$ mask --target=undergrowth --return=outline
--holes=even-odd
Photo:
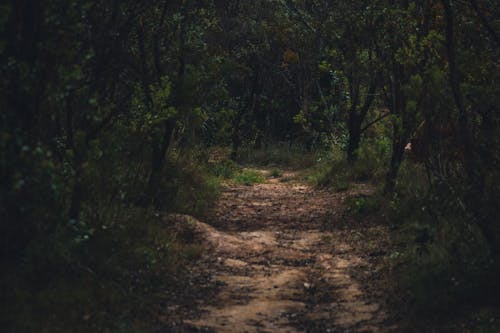
[[[160,200],[158,210],[143,201],[141,194],[144,190],[144,179],[121,173],[115,168],[115,175],[89,173],[84,176],[89,185],[87,197],[78,221],[54,217],[54,230],[47,230],[42,239],[33,238],[18,261],[6,268],[0,279],[2,310],[0,314],[0,323],[4,332],[152,332],[157,324],[154,314],[162,311],[159,305],[169,303],[169,290],[173,292],[182,287],[185,266],[200,257],[203,250],[200,246],[190,243],[182,233],[166,224],[162,216],[171,212],[199,215],[212,206],[218,195],[220,178],[208,171],[209,167],[203,165],[203,157],[192,153],[188,155],[172,153],[165,167],[159,194]],[[113,181],[119,179],[117,187]]]
[[[293,146],[287,143],[275,143],[266,148],[260,149],[255,149],[252,147],[243,147],[238,151],[237,162],[243,165],[274,166],[285,166],[296,169],[301,169],[311,167],[316,164],[318,158],[317,153],[307,151],[302,147]]]
[[[283,176],[283,172],[282,170],[277,168],[273,168],[271,171],[270,169],[269,176],[273,178],[278,178]]]
[[[232,181],[237,184],[241,184],[249,186],[251,185],[265,182],[265,178],[262,174],[257,171],[249,169],[244,169],[233,176]]]
[[[488,246],[483,233],[469,213],[462,205],[462,199],[455,194],[466,193],[461,189],[453,187],[460,186],[458,181],[449,186],[443,187],[436,183],[430,191],[423,166],[406,163],[401,170],[396,190],[391,202],[393,222],[400,225],[398,232],[398,241],[403,244],[402,253],[398,260],[401,268],[395,271],[399,290],[407,292],[407,301],[412,304],[411,309],[417,318],[421,315],[438,321],[440,316],[449,315],[449,308],[467,313],[472,309],[481,309],[497,302],[499,294],[498,273],[494,264],[495,260]],[[478,323],[480,327],[484,323]]]
[[[351,163],[347,161],[347,157],[345,152],[337,147],[325,152],[318,158],[316,165],[305,172],[305,177],[308,182],[316,186],[327,187],[337,191],[343,191],[348,190],[353,182],[365,182],[369,181],[377,184],[381,182],[384,176],[387,167],[386,162],[390,153],[390,141],[386,138],[376,138],[372,139],[367,139],[362,142],[357,154],[357,160]]]
[[[439,327],[446,331],[454,331],[465,328],[457,325],[469,325],[475,328],[477,332],[497,332],[499,328],[497,321],[500,313],[490,309],[497,305],[500,294],[500,288],[498,284],[499,270],[485,239],[485,235],[462,205],[462,200],[454,193],[464,193],[463,189],[452,186],[460,186],[458,182],[439,188],[439,183],[431,190],[424,167],[419,164],[404,162],[400,171],[395,192],[389,196],[378,190],[372,195],[353,195],[346,198],[344,214],[355,219],[375,218],[391,227],[393,240],[396,250],[387,254],[392,267],[396,306],[408,314],[409,324],[412,328],[424,331],[431,327]],[[455,323],[453,319],[458,312],[462,318],[461,323]]]
[[[9,311],[3,312],[1,320],[5,331],[26,332],[80,332],[101,331],[124,332],[151,332],[153,324],[152,310],[157,309],[159,303],[167,301],[162,294],[166,286],[174,286],[173,276],[178,274],[187,261],[196,259],[193,246],[184,243],[164,224],[160,215],[150,209],[120,206],[106,207],[106,211],[98,214],[111,218],[88,221],[92,214],[89,207],[82,221],[71,227],[72,231],[67,230],[56,233],[50,243],[35,242],[29,247],[19,270],[6,273],[1,283],[9,286],[2,298],[2,304],[9,304]],[[152,319],[149,324],[144,318]]]

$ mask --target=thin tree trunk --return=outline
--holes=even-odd
[[[349,114],[348,123],[349,140],[348,143],[347,154],[348,162],[352,164],[358,159],[357,152],[359,147],[361,139],[361,135],[364,129],[362,131],[362,124],[366,117],[374,100],[377,86],[378,77],[378,73],[372,77],[370,82],[367,94],[364,103],[358,111],[358,107],[354,103]]]
[[[254,75],[253,79],[252,88],[247,104],[242,108],[240,108],[233,124],[232,143],[231,160],[235,161],[237,157],[238,151],[241,145],[240,129],[243,116],[248,110],[253,111],[255,107],[256,103],[256,99],[255,95],[257,94],[257,88],[259,81],[259,73],[260,69],[257,65],[257,67],[254,71]]]
[[[243,110],[239,110],[233,123],[232,142],[232,149],[230,157],[232,161],[236,161],[238,155],[238,151],[240,147],[241,144],[240,133],[239,134],[242,116],[244,112]]]
[[[152,200],[153,204],[158,207],[162,204],[158,197],[158,191],[160,186],[163,169],[165,163],[167,152],[172,142],[172,138],[175,126],[175,120],[169,119],[163,123],[163,136],[160,143],[153,142],[152,156],[151,161],[151,171],[148,182],[148,188],[149,196]],[[173,92],[172,104],[178,109],[182,109],[184,104],[184,89],[185,71],[186,67],[185,58],[186,27],[187,17],[187,4],[184,4],[181,10],[182,19],[179,28],[179,45],[178,68],[176,80]],[[157,72],[158,84],[161,84],[162,71],[161,66],[158,61],[155,66]],[[159,52],[159,48],[154,47],[154,53]],[[159,55],[154,55],[154,57],[159,59]],[[164,16],[162,13],[162,21]]]
[[[401,79],[403,76],[403,70],[402,66],[394,63],[393,66],[393,73],[394,77],[391,86],[392,91],[391,95],[392,99],[391,104],[391,113],[402,118],[400,121],[396,121],[393,126],[393,139],[391,160],[389,170],[386,176],[386,181],[384,187],[384,193],[389,194],[393,192],[395,188],[397,176],[403,159],[404,149],[410,137],[409,133],[407,121],[404,119],[408,117],[406,107],[406,99],[402,90],[402,84]]]
[[[393,193],[395,188],[397,176],[403,159],[405,143],[404,145],[401,140],[394,140],[393,143],[391,159],[389,169],[389,171],[386,176],[386,180],[384,188],[384,193],[388,194]]]
[[[357,160],[357,151],[359,147],[361,136],[361,121],[359,115],[355,111],[351,111],[349,115],[348,124],[349,140],[348,138],[347,156],[348,162],[352,164]]]

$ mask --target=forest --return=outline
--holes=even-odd
[[[0,5],[0,332],[500,332],[500,3],[496,0],[120,0],[5,0]]]

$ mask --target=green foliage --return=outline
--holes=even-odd
[[[406,163],[402,168],[397,184],[396,191],[390,200],[390,208],[383,211],[398,229],[396,242],[401,244],[398,255],[393,257],[398,292],[405,291],[407,300],[401,301],[411,303],[412,315],[417,318],[424,316],[433,320],[438,320],[452,307],[457,311],[471,311],[462,300],[479,304],[490,301],[497,297],[497,289],[493,285],[498,273],[498,268],[495,257],[479,226],[471,222],[470,212],[463,209],[463,198],[457,198],[456,195],[465,193],[458,188],[451,190],[448,186],[432,188],[426,178],[426,172],[423,166]],[[454,186],[458,186],[459,182],[454,182]]]
[[[339,190],[344,187],[348,187],[347,178],[345,172],[347,164],[346,160],[345,153],[339,149],[333,149],[324,153],[318,160],[317,164],[307,170],[304,174],[305,179],[311,184],[316,186],[335,187],[339,184]]]
[[[249,186],[254,184],[263,183],[265,182],[265,178],[260,172],[253,170],[247,169],[245,169],[234,175],[232,179],[235,183]]]
[[[274,178],[278,178],[283,176],[283,171],[280,169],[274,168],[270,170],[269,175],[270,177]]]
[[[426,315],[434,313],[439,315],[447,311],[447,308],[461,304],[463,299],[484,301],[493,296],[488,290],[495,295],[496,291],[491,281],[495,273],[489,250],[479,229],[471,225],[461,216],[437,216],[433,213],[425,214],[419,214],[419,218],[400,213],[396,216],[405,223],[399,232],[401,239],[407,246],[402,249],[402,255],[395,260],[401,265],[396,272],[400,290],[408,290],[411,298],[408,302],[415,302],[414,310],[422,312]]]
[[[382,136],[363,141],[358,151],[359,158],[352,167],[351,176],[354,180],[369,180],[380,181],[383,177],[387,168],[387,164],[391,150],[391,142],[389,137]]]
[[[236,163],[230,160],[225,159],[225,160],[217,162],[209,163],[207,169],[208,167],[208,171],[211,175],[224,179],[231,179],[237,171],[238,171],[239,167]]]
[[[218,197],[220,181],[219,177],[209,174],[204,168],[200,168],[200,161],[191,157],[185,157],[175,161],[175,163],[167,166],[164,178],[166,181],[162,191],[162,195],[165,199],[165,209],[197,216],[211,208]]]
[[[378,195],[368,196],[358,195],[353,196],[349,196],[345,201],[345,209],[344,213],[352,215],[356,215],[367,216],[376,214],[380,210],[383,205],[384,200],[383,196]]]
[[[367,181],[380,182],[385,174],[387,167],[388,156],[390,153],[390,139],[384,136],[380,136],[372,139],[363,140],[358,152],[359,157],[354,163],[350,163],[346,160],[345,153],[337,149],[322,157],[318,164],[308,172],[307,178],[313,185],[330,187],[337,191],[343,191],[348,189],[351,182]]]
[[[1,282],[10,286],[4,295],[14,311],[8,315],[2,311],[2,324],[24,331],[73,331],[77,332],[110,330],[121,331],[126,327],[131,331],[149,331],[153,328],[145,322],[137,321],[138,316],[146,319],[159,302],[166,301],[160,293],[187,260],[193,260],[198,257],[199,249],[178,242],[173,231],[165,226],[159,214],[149,209],[118,206],[100,208],[86,207],[81,221],[67,229],[57,231],[48,242],[41,240],[32,243],[27,250],[20,270],[3,275]]]
[[[315,152],[309,152],[300,147],[291,146],[287,144],[276,144],[264,149],[254,149],[250,147],[246,147],[240,150],[237,160],[241,164],[265,166],[285,166],[293,168],[304,168],[312,166],[316,163],[317,156]]]

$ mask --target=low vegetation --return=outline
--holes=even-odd
[[[280,166],[286,166],[289,168],[298,169],[302,169],[310,167],[316,164],[318,156],[317,152],[308,151],[301,145],[294,145],[290,143],[275,143],[266,148],[259,149],[255,149],[255,147],[249,146],[241,149],[237,158],[238,162],[244,165],[251,165],[271,167],[276,169]]]
[[[279,178],[283,176],[283,171],[281,169],[275,168],[273,169],[271,169],[269,173],[269,176],[273,178]]]
[[[247,186],[255,184],[262,183],[265,181],[265,177],[259,172],[254,170],[248,169],[244,169],[237,174],[236,173],[232,179],[235,183],[240,184],[247,185]]]

